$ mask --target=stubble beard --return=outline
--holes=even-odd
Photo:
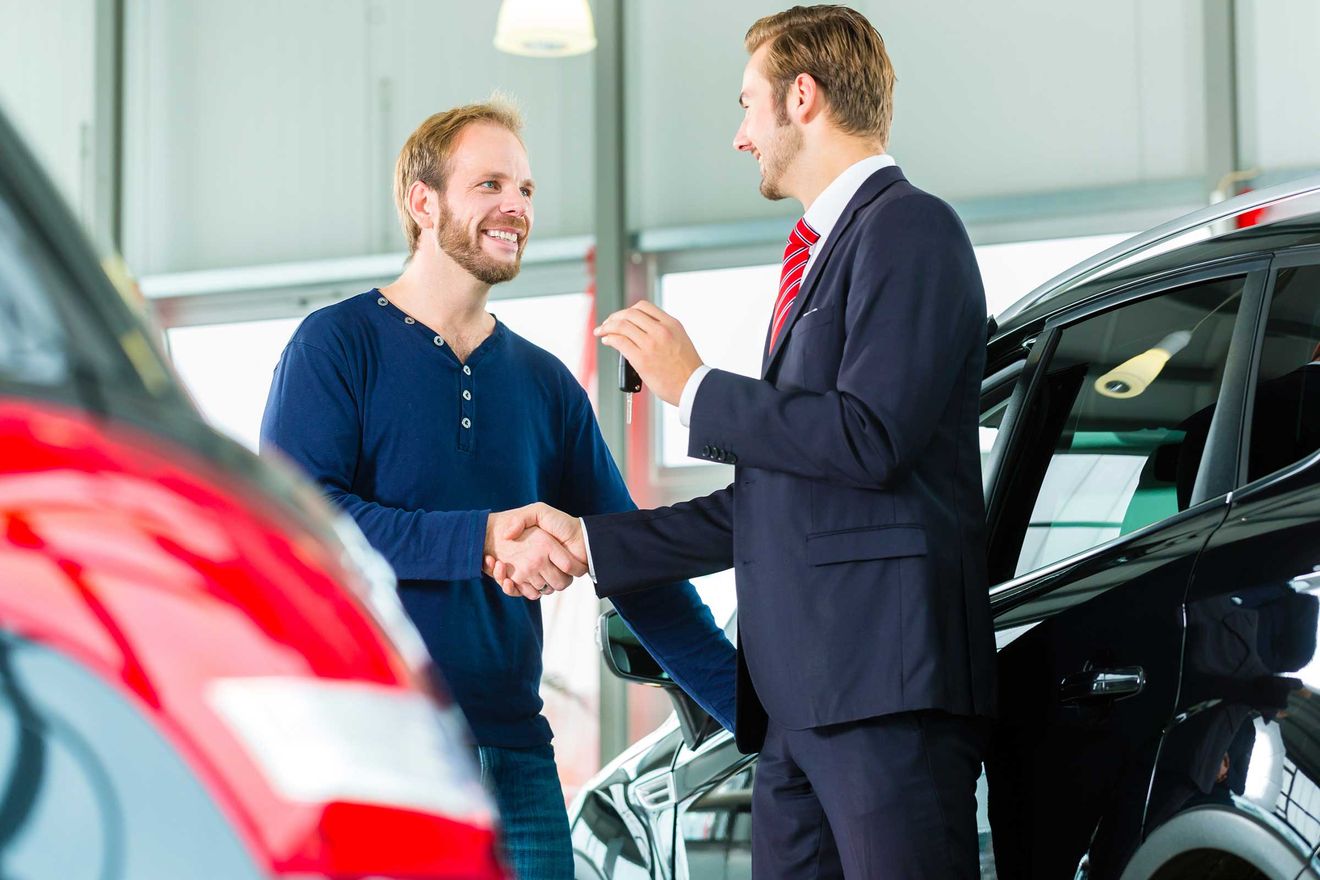
[[[783,200],[789,195],[780,187],[789,166],[797,156],[801,149],[803,140],[802,133],[790,124],[786,117],[780,123],[774,143],[768,150],[762,153],[762,178],[759,189],[763,197],[770,200]]]
[[[479,238],[485,233],[478,231],[475,238],[469,236],[464,226],[455,220],[447,205],[441,205],[440,220],[435,233],[438,247],[458,265],[483,283],[491,286],[512,280],[519,274],[522,255],[526,240],[525,226],[519,242],[518,251],[512,260],[500,260],[484,252]]]

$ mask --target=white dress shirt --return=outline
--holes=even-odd
[[[810,247],[808,260],[803,277],[804,285],[818,254],[827,240],[846,206],[867,179],[878,170],[895,164],[895,160],[887,154],[879,154],[864,158],[848,167],[825,188],[806,211],[804,219],[819,235],[817,242]],[[703,364],[692,375],[684,387],[679,404],[680,421],[683,426],[688,427],[698,387],[711,368]]]

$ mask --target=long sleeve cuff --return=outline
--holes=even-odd
[[[589,538],[584,518],[579,518],[580,527],[582,534],[584,547],[587,557],[588,573],[594,585],[597,581],[596,574],[592,557]]]
[[[693,406],[698,388],[707,374],[711,371],[711,367],[703,364],[694,371],[685,385],[680,398],[679,407],[679,415],[681,424],[685,427],[689,427]]]

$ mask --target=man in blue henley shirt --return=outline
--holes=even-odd
[[[276,447],[303,468],[350,515],[397,572],[401,598],[472,728],[484,774],[502,811],[507,855],[518,877],[552,880],[574,876],[568,825],[539,692],[543,633],[539,603],[505,595],[482,571],[485,557],[504,559],[547,593],[586,567],[546,533],[521,527],[535,501],[581,515],[632,510],[634,506],[599,432],[587,395],[558,359],[509,330],[485,310],[490,287],[515,277],[533,218],[531,178],[516,109],[494,100],[433,115],[407,141],[396,164],[395,197],[413,256],[399,280],[309,314],[290,341],[276,369],[260,433],[263,451]],[[621,615],[670,675],[722,724],[732,728],[735,654],[689,583],[676,589],[637,593],[615,603]]]

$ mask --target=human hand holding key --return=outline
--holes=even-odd
[[[691,376],[703,363],[682,324],[652,303],[641,301],[606,318],[593,332],[606,345],[616,349],[641,380],[635,385],[639,390],[642,381],[665,402],[674,405],[678,404],[684,387]],[[625,385],[621,371],[621,389]]]

